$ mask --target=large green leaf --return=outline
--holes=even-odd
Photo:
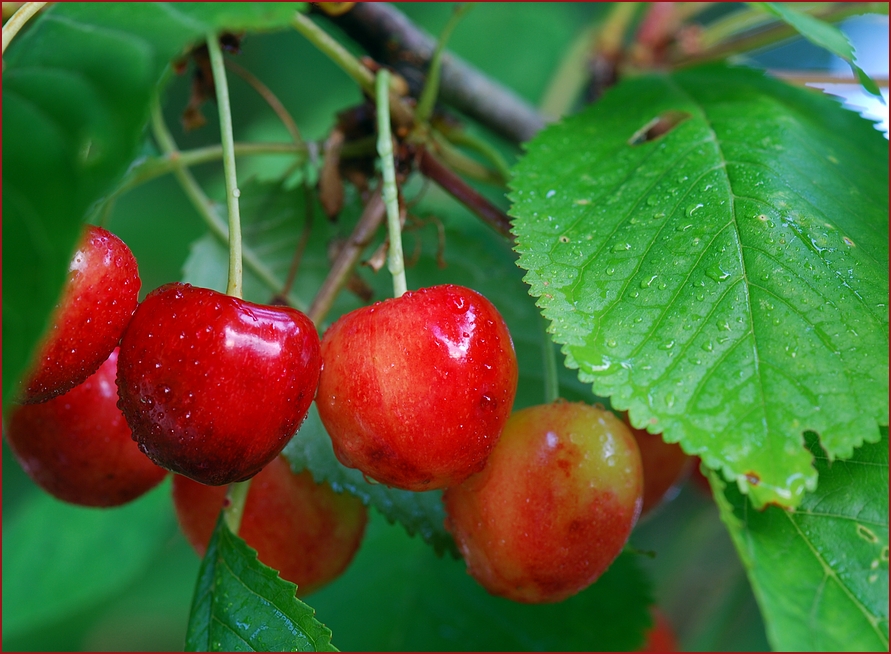
[[[36,494],[18,506],[13,516],[4,523],[3,544],[3,639],[15,637],[72,614],[119,592],[143,572],[175,531],[170,502],[170,485],[166,483],[133,503],[114,509],[83,508],[63,503],[43,493]]]
[[[3,242],[3,331],[4,335],[3,402],[7,403],[56,302],[82,222],[90,206],[122,176],[136,152],[150,104],[170,60],[214,29],[253,30],[285,26],[301,3],[59,3],[45,10],[11,45],[4,56],[3,87]]]
[[[315,619],[313,609],[295,597],[296,585],[280,578],[276,571],[261,563],[256,554],[242,539],[232,533],[221,516],[218,521],[200,569],[190,617],[185,651],[337,651],[331,644],[331,631]]]
[[[803,431],[817,431],[830,458],[851,456],[854,446],[878,439],[877,425],[888,423],[888,144],[871,124],[812,90],[793,88],[752,70],[715,65],[625,80],[584,113],[547,129],[528,145],[528,153],[515,169],[512,197],[521,267],[570,364],[618,409],[629,409],[633,423],[658,431],[730,478],[760,506],[768,502],[795,507],[818,480],[810,452],[803,447]]]
[[[888,481],[888,434],[884,428],[882,441],[856,449],[853,459],[831,462],[821,453],[816,437],[807,439],[820,475],[817,491],[808,494],[794,512],[772,506],[759,513],[736,488],[726,486],[716,477],[712,481],[722,514],[747,570],[763,613],[771,643],[778,651],[887,651],[889,646]]]
[[[465,570],[465,562],[446,557],[439,558],[418,539],[408,538],[402,530],[388,525],[380,516],[372,513],[363,546],[352,565],[338,581],[312,595],[309,600],[336,635],[338,645],[345,651],[631,651],[639,647],[649,620],[650,586],[637,564],[636,555],[622,554],[598,581],[574,597],[558,604],[528,605],[489,595]]]

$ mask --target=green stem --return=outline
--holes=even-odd
[[[48,3],[46,2],[26,2],[14,13],[2,28],[2,54],[4,54],[8,46],[26,23]]]
[[[544,375],[544,389],[545,403],[553,403],[559,399],[559,381],[557,361],[555,350],[555,345],[546,329],[547,325],[545,318],[539,315],[539,320],[541,328],[542,344],[542,356]]]
[[[238,534],[243,514],[247,496],[250,487],[251,479],[241,482],[237,482],[230,485],[226,497],[227,501],[223,510],[225,520],[230,530],[233,534]]]
[[[240,192],[237,186],[234,141],[229,94],[224,61],[217,37],[214,33],[207,33],[207,43],[216,91],[220,122],[224,172],[228,213],[229,239],[229,264],[227,294],[239,298],[243,298],[243,265],[241,228],[239,206],[239,199]]]
[[[192,174],[182,163],[175,141],[164,123],[159,103],[155,101],[152,112],[152,126],[153,134],[160,148],[172,165],[172,172],[210,231],[223,245],[229,242],[227,225],[216,213],[214,204],[204,193]],[[244,261],[254,274],[276,294],[281,290],[282,285],[272,272],[251,250],[243,251]],[[287,300],[291,306],[304,310],[306,306],[297,298],[289,293]]]
[[[374,74],[339,43],[315,24],[309,17],[297,12],[292,21],[292,26],[343,70],[370,96],[374,96],[376,87]],[[391,112],[398,123],[402,125],[411,125],[414,121],[414,114],[394,93],[391,102]]]
[[[401,235],[401,226],[399,217],[398,194],[396,183],[389,109],[389,84],[390,74],[386,69],[382,69],[377,73],[376,92],[378,131],[378,152],[381,158],[383,181],[383,197],[386,207],[389,238],[390,243],[389,248],[388,268],[393,278],[394,296],[398,297],[404,294],[407,290]]]
[[[416,119],[421,123],[426,123],[432,114],[435,103],[439,90],[439,84],[442,62],[442,55],[454,29],[466,13],[473,7],[473,3],[466,3],[457,7],[441,33],[432,57],[425,83],[415,113]]]

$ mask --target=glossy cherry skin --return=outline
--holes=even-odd
[[[99,369],[84,382],[65,394],[42,403],[15,406],[10,412],[6,438],[12,450],[26,472],[39,486],[60,500],[84,506],[107,507],[122,505],[140,496],[155,486],[167,475],[167,471],[155,465],[140,451],[132,438],[130,429],[117,406],[118,395],[115,383],[118,353],[116,348]]]
[[[322,340],[323,367],[316,401],[320,416],[332,440],[336,457],[346,466],[359,469],[370,478],[395,488],[422,491],[454,485],[483,467],[512,409],[517,383],[517,361],[509,331],[497,309],[479,293],[460,286],[444,285],[414,291],[344,315],[327,330]]]
[[[303,422],[317,387],[320,365],[318,335],[312,322],[303,314],[291,308],[258,305],[208,289],[177,283],[163,286],[149,294],[136,311],[122,340],[118,374],[119,404],[141,449],[157,464],[208,485],[221,485],[250,478],[277,456]]]
[[[640,456],[634,439],[625,425],[608,410],[580,403],[559,402],[519,410],[511,416],[483,471],[444,492],[446,523],[467,563],[468,572],[492,594],[527,603],[561,602],[592,584],[621,552],[640,513],[643,488]]]
[[[653,509],[676,496],[680,487],[692,468],[693,458],[684,453],[678,444],[666,443],[660,434],[650,434],[644,429],[637,429],[631,426],[626,413],[624,419],[637,442],[643,464],[644,488],[642,515],[646,515]]]
[[[84,381],[98,369],[116,347],[137,305],[141,283],[136,260],[129,248],[116,236],[104,229],[89,225],[84,230],[70,265],[68,277],[50,321],[50,329],[36,348],[29,374],[24,383],[23,403],[43,402],[67,392]]]
[[[309,472],[294,474],[283,457],[277,457],[251,480],[238,534],[256,551],[261,562],[279,571],[281,577],[298,585],[297,595],[303,597],[338,577],[349,565],[361,543],[367,520],[367,512],[360,499],[345,493],[337,493],[327,483],[316,484]],[[173,498],[178,520],[184,534],[200,556],[204,556],[225,499],[227,488],[206,486],[177,475],[173,481]]]

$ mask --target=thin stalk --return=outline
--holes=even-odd
[[[175,141],[164,123],[159,103],[155,101],[152,112],[152,132],[159,146],[173,166],[172,171],[178,182],[211,233],[223,244],[229,244],[227,224],[217,215],[214,204],[204,193],[197,181],[188,169],[181,162]],[[272,272],[251,250],[243,251],[244,260],[250,270],[269,288],[275,293],[281,289],[281,284]],[[298,298],[289,294],[287,298],[289,305],[302,310],[306,307]]]
[[[349,238],[334,261],[328,274],[306,314],[316,325],[320,326],[331,307],[337,295],[346,282],[366,247],[384,220],[386,212],[380,189],[378,189],[371,196]]]
[[[602,24],[595,40],[597,53],[613,61],[617,60],[624,47],[625,38],[641,3],[637,2],[617,2],[612,5],[606,18]]]
[[[4,54],[8,46],[19,32],[29,20],[45,6],[48,2],[26,2],[14,13],[2,28],[2,54]]]
[[[550,120],[556,120],[568,113],[578,98],[589,77],[588,61],[594,40],[596,29],[592,27],[586,27],[580,31],[564,54],[545,91],[539,106],[540,113]]]
[[[226,60],[225,64],[249,84],[266,102],[284,125],[296,145],[306,147],[295,121],[279,99],[262,81],[245,68],[230,60]]]
[[[315,24],[309,17],[297,12],[292,21],[292,26],[343,70],[370,96],[374,97],[376,92],[375,77],[373,73],[334,39]],[[398,124],[407,126],[414,123],[414,114],[391,89],[391,111]]]
[[[388,268],[393,278],[394,297],[399,297],[407,291],[399,215],[398,194],[395,177],[395,170],[389,108],[389,86],[390,72],[382,68],[377,74],[376,93],[378,132],[378,151],[381,161],[383,180],[383,197],[386,207],[388,230],[390,242],[388,264]]]
[[[465,14],[474,6],[470,3],[466,3],[457,7],[441,33],[431,59],[427,76],[415,113],[416,119],[421,123],[426,123],[432,114],[436,99],[439,92],[440,76],[442,64],[442,55],[453,31]]]
[[[245,481],[233,483],[229,486],[223,511],[225,521],[233,535],[238,533],[243,515],[245,504],[251,481],[251,478]]]
[[[539,314],[539,321],[541,328],[542,357],[544,376],[544,400],[546,404],[552,403],[559,399],[559,382],[557,360],[555,350],[555,346],[547,330],[546,320]]]
[[[228,212],[229,240],[229,264],[227,294],[239,298],[243,298],[243,266],[242,243],[239,203],[240,192],[237,186],[234,141],[229,94],[224,61],[216,34],[208,32],[207,43],[214,80],[219,111],[223,157],[224,174]]]
[[[453,146],[446,138],[434,131],[430,133],[430,137],[440,158],[454,171],[465,175],[475,180],[498,186],[505,186],[510,178],[509,169],[492,170],[476,160],[469,157]]]

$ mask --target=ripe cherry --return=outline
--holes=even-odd
[[[137,262],[128,247],[116,236],[101,228],[89,225],[84,230],[70,265],[68,278],[50,321],[51,327],[35,351],[31,371],[25,381],[22,403],[43,402],[67,392],[83,382],[99,368],[117,345],[137,305],[141,283],[138,274]]]
[[[672,626],[663,613],[657,609],[652,609],[653,621],[653,626],[647,631],[644,646],[637,651],[641,652],[658,653],[678,652],[678,647],[677,640]]]
[[[151,489],[166,476],[167,471],[155,465],[139,450],[117,405],[118,396],[115,379],[119,352],[116,348],[99,369],[84,382],[65,394],[42,403],[16,406],[10,412],[6,436],[12,450],[27,473],[38,485],[58,499],[83,506],[111,507],[127,503]]]
[[[517,385],[517,362],[510,334],[498,310],[481,294],[461,286],[442,285],[416,291],[347,313],[329,328],[322,339],[323,368],[316,400],[320,416],[330,436],[338,459],[346,466],[358,469],[376,481],[398,488],[420,491],[454,485],[480,469],[497,441],[512,407]]]
[[[259,560],[278,571],[281,577],[298,585],[297,594],[303,597],[338,577],[346,568],[359,548],[367,521],[367,512],[361,501],[353,495],[336,493],[327,483],[316,484],[309,472],[294,474],[283,457],[277,457],[253,478],[246,500],[239,535],[258,552]],[[200,556],[204,556],[225,499],[226,488],[206,486],[177,475],[173,481],[173,500],[182,531]]]
[[[560,401],[516,411],[510,418],[484,469],[459,485],[446,490],[443,497],[447,516],[446,525],[464,556],[469,573],[489,592],[522,603],[560,602],[592,584],[621,552],[640,513],[643,485],[640,456],[635,442],[627,427],[610,412],[600,407]]]
[[[670,500],[676,495],[691,469],[693,458],[684,453],[678,444],[666,443],[660,434],[651,434],[644,429],[637,429],[631,426],[626,412],[624,419],[637,442],[643,465],[644,489],[642,515],[646,514],[652,509]]]
[[[157,288],[140,304],[122,340],[118,374],[119,404],[141,449],[157,464],[206,484],[221,485],[250,478],[277,456],[304,420],[317,386],[320,366],[318,335],[310,319],[295,309],[255,304],[208,289],[177,283]]]

